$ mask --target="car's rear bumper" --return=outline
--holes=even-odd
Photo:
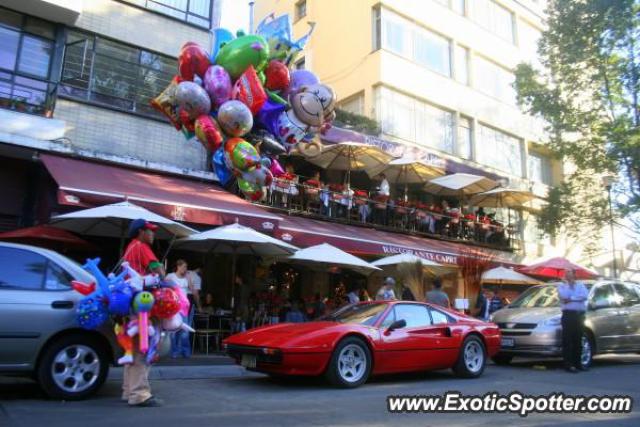
[[[261,347],[256,347],[232,345],[227,345],[226,351],[229,356],[233,358],[238,365],[242,365],[242,356],[256,357],[256,362],[255,367],[247,367],[248,370],[265,373],[284,375],[317,376],[322,374],[326,367],[331,354],[330,352],[291,352],[281,351],[276,355],[265,355]]]

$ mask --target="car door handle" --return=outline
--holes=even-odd
[[[53,301],[50,306],[54,309],[71,309],[75,306],[73,301],[59,300],[60,301]]]

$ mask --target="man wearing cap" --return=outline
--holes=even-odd
[[[141,275],[154,273],[164,277],[165,273],[163,266],[158,260],[151,248],[154,238],[154,233],[158,226],[143,219],[136,219],[129,224],[129,236],[132,240],[128,245],[123,256],[123,261],[128,262],[131,268]],[[150,407],[161,406],[162,402],[152,395],[148,378],[150,367],[146,362],[145,355],[138,352],[134,345],[134,363],[124,366],[123,389],[122,399],[132,406],[143,407]]]
[[[377,293],[376,296],[376,300],[396,300],[394,289],[396,282],[392,277],[386,277],[383,285]]]

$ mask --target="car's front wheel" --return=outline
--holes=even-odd
[[[45,349],[37,370],[37,378],[44,392],[50,397],[67,400],[77,400],[85,398],[94,393],[104,382],[107,376],[109,363],[107,354],[100,342],[93,337],[81,334],[73,334],[61,338],[53,342]]]
[[[465,338],[456,364],[453,368],[454,373],[458,376],[464,378],[475,378],[480,376],[484,370],[486,365],[486,350],[484,344],[480,338],[474,335],[472,335]]]
[[[348,337],[339,342],[332,355],[326,372],[326,376],[330,383],[338,387],[349,388],[357,387],[366,382],[370,374],[372,357],[368,347],[361,338],[353,337]]]

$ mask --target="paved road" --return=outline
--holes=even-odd
[[[46,400],[33,383],[4,378],[0,379],[0,426],[88,427],[163,426],[179,427],[196,426],[343,426],[415,425],[424,426],[468,426],[523,425],[530,426],[583,425],[640,426],[640,356],[606,356],[598,359],[593,369],[587,373],[573,374],[563,372],[557,362],[524,361],[508,367],[489,366],[482,378],[474,380],[457,380],[448,371],[378,378],[356,390],[332,389],[320,381],[298,380],[282,382],[261,375],[248,373],[235,366],[181,367],[156,368],[153,384],[154,392],[167,402],[163,408],[130,408],[118,400],[119,386],[116,370],[96,398],[81,402],[63,402]],[[605,414],[591,415],[531,415],[525,419],[511,414],[391,414],[386,411],[386,396],[400,394],[441,394],[450,390],[458,390],[468,394],[482,394],[493,390],[506,394],[515,390],[530,394],[544,394],[560,391],[570,394],[592,395],[621,394],[633,396],[635,403],[633,413],[618,415]]]

